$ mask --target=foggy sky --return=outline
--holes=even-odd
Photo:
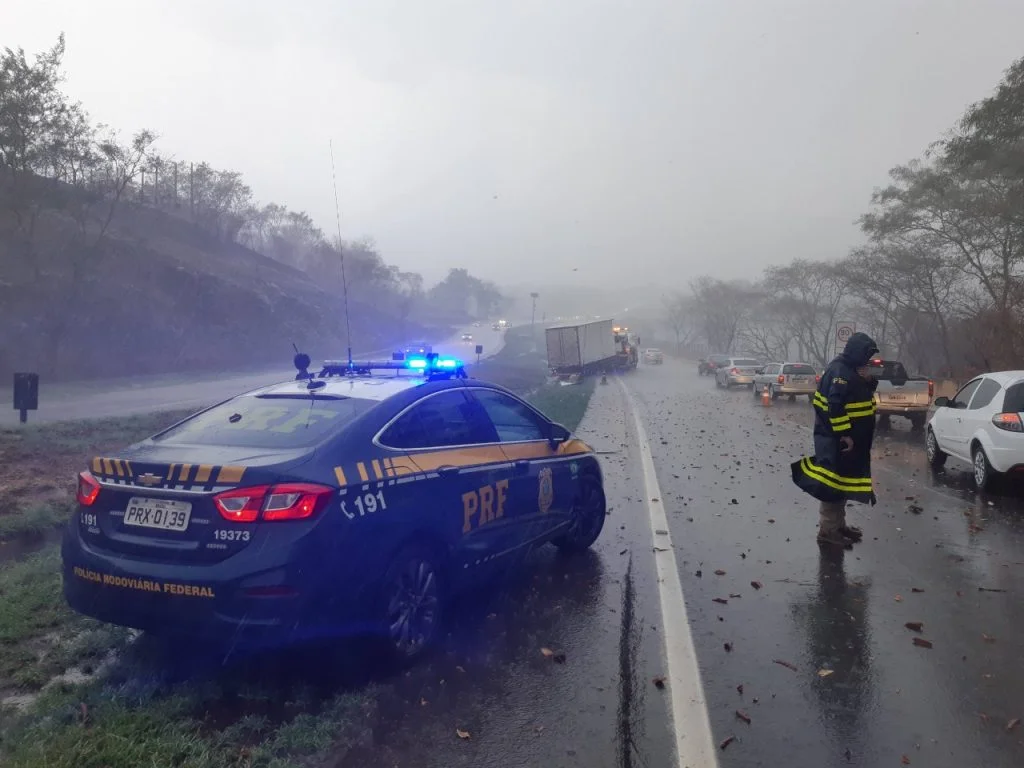
[[[637,283],[664,276],[661,285],[684,287],[693,275],[752,276],[764,265],[800,257],[838,258],[860,239],[854,223],[891,166],[918,155],[956,121],[966,105],[988,94],[1012,60],[1023,55],[1024,4],[1015,0],[546,0],[276,0],[6,0],[0,44],[39,52],[67,32],[67,89],[99,120],[123,129],[154,128],[165,153],[243,172],[258,199],[308,211],[329,235],[336,231],[328,142],[335,141],[344,237],[374,236],[386,260],[436,279],[448,266],[463,266],[501,283]]]

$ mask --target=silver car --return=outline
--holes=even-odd
[[[716,367],[716,386],[729,389],[734,386],[749,386],[753,384],[754,377],[762,366],[756,359],[734,357],[729,359],[724,363]]]
[[[805,395],[812,400],[820,378],[810,364],[795,362],[786,363],[769,363],[754,377],[753,390],[755,396],[760,396],[765,390],[773,400],[781,395],[787,395],[792,402],[798,395]]]

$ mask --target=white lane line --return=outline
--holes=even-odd
[[[707,710],[707,705],[694,646],[667,516],[656,475],[650,447],[635,400],[624,383],[618,379],[632,414],[639,446],[646,505],[649,514],[657,577],[663,628],[661,633],[666,661],[670,696],[671,725],[675,736],[677,764],[680,768],[717,768],[718,760]]]

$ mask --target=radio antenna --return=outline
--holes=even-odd
[[[334,190],[334,197],[336,213],[337,235],[337,246],[340,258],[343,287],[343,294],[345,318],[345,330],[347,350],[347,358],[350,368],[352,363],[352,354],[350,322],[344,249],[342,238],[340,222],[340,210],[333,147],[333,140],[329,141],[331,160],[332,178]]]

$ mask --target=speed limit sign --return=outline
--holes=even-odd
[[[836,347],[835,351],[837,355],[842,352],[851,336],[855,333],[856,329],[855,324],[851,322],[838,322],[836,333]]]

